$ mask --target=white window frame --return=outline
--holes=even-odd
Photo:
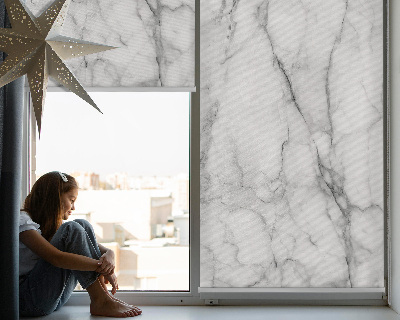
[[[199,228],[199,214],[199,200],[191,196],[195,193],[199,195],[199,186],[196,186],[194,181],[199,181],[199,174],[194,180],[192,175],[199,171],[199,161],[195,165],[193,159],[199,159],[198,153],[194,154],[199,149],[192,146],[197,144],[194,139],[198,140],[197,145],[199,145],[199,137],[192,133],[195,120],[193,120],[194,107],[193,106],[193,96],[196,95],[195,88],[108,88],[89,87],[85,90],[89,92],[191,92],[190,101],[190,135],[189,157],[190,161],[189,170],[189,202],[190,244],[189,264],[190,268],[189,273],[189,291],[121,291],[117,293],[118,298],[138,304],[144,298],[142,305],[149,304],[169,305],[186,304],[200,305],[199,295],[196,289],[199,287],[199,276],[200,272],[199,265],[199,232],[191,231]],[[36,162],[35,158],[36,150],[36,124],[28,86],[26,84],[24,95],[24,115],[22,175],[23,179],[21,183],[21,199],[25,199],[29,191],[29,187],[35,179]],[[89,304],[90,300],[86,292],[74,292],[71,297],[68,303],[75,305]],[[48,87],[48,92],[65,92],[64,88],[56,87]],[[199,117],[196,117],[198,123]]]
[[[200,288],[200,95],[199,90],[183,88],[85,88],[89,92],[107,92],[140,91],[144,92],[177,91],[191,91],[190,116],[190,163],[189,167],[190,201],[190,271],[189,292],[133,291],[118,292],[116,297],[137,305],[213,305],[217,304],[224,305],[356,305],[388,306],[388,284],[390,260],[389,245],[389,197],[388,190],[385,191],[385,288],[245,288]],[[34,172],[35,139],[31,139],[36,125],[29,107],[29,89],[26,85],[25,96],[25,104],[22,175],[22,200],[27,195]],[[200,89],[200,1],[196,0],[195,59],[195,86]],[[86,292],[74,292],[69,300],[68,305],[87,305],[90,301]],[[383,0],[385,27],[389,38],[389,29],[387,24],[389,17],[388,0]],[[389,149],[385,146],[388,157],[385,167],[385,185],[389,185]],[[383,76],[389,75],[388,45],[385,48],[384,63],[387,67]],[[389,137],[389,120],[387,117],[386,124],[387,139]],[[48,88],[48,91],[65,91],[61,88]],[[388,82],[384,82],[384,89],[389,95]],[[384,96],[384,104],[389,109],[388,99]],[[31,160],[33,167],[28,166]],[[388,145],[386,139],[384,145]],[[30,138],[33,143],[29,143]]]

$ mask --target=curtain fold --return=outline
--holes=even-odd
[[[19,272],[18,253],[18,223],[20,204],[20,191],[22,150],[23,90],[24,78],[22,77],[8,85],[0,89],[0,204],[0,250],[2,258],[0,265],[0,273],[2,280],[2,284],[0,287],[1,306],[0,304],[0,319],[19,319],[19,285],[18,276]],[[0,27],[9,27],[9,24],[3,0],[0,0]],[[2,62],[4,57],[0,57]]]

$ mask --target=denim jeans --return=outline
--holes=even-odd
[[[89,286],[98,278],[99,274],[93,271],[78,271],[59,268],[54,266],[42,259],[39,259],[35,266],[24,278],[19,287],[20,294],[19,296],[20,316],[41,316],[49,314],[58,309],[67,302],[73,291],[78,281],[85,290]],[[88,221],[80,219],[63,223],[49,242],[61,251],[83,255],[95,259],[99,259],[101,255],[98,245],[96,241],[93,229]]]

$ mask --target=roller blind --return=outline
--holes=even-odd
[[[386,108],[383,104],[383,3],[379,0],[254,1],[209,1],[201,1],[201,287],[230,287],[371,288],[384,287],[384,123]]]
[[[114,87],[125,88],[146,87],[185,88],[189,90],[194,87],[194,6],[195,0],[159,0],[155,1],[139,0],[120,0],[116,1],[102,0],[87,0],[83,1],[71,1],[62,34],[66,36],[117,47],[116,49],[66,61],[67,65],[85,88],[96,87]],[[25,0],[27,6],[36,16],[55,0]],[[49,82],[49,87],[58,85],[54,82]]]

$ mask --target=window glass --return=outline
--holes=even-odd
[[[36,178],[49,171],[55,170],[69,173],[77,179],[80,188],[75,211],[70,219],[84,218],[92,222],[98,241],[116,252],[116,270],[120,289],[141,290],[189,291],[189,120],[190,94],[173,92],[155,93],[150,92],[120,93],[91,92],[91,96],[103,113],[97,111],[72,93],[47,92],[41,136],[36,133],[36,160],[32,162],[36,167]]]

